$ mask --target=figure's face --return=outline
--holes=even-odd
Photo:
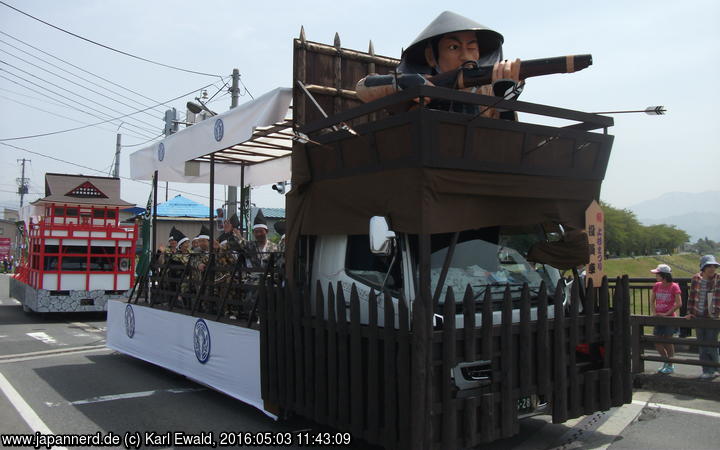
[[[177,242],[175,240],[172,240],[168,241],[168,247],[171,249],[175,249],[177,245]]]
[[[663,280],[662,276],[658,273],[656,273],[655,276],[657,282],[662,282]]]
[[[233,228],[232,227],[231,222],[230,224],[229,220],[224,220],[223,223],[223,231],[227,233],[231,232]]]
[[[464,62],[478,60],[480,56],[478,46],[476,33],[472,31],[462,31],[447,34],[442,37],[438,44],[437,64],[440,72],[446,72],[460,68]]]
[[[712,277],[716,274],[717,268],[719,266],[711,265],[707,265],[702,269],[703,274],[707,276],[708,278]]]
[[[198,239],[196,242],[199,248],[203,250],[208,250],[209,248],[209,243],[208,239]]]
[[[257,228],[253,230],[253,235],[255,240],[259,242],[265,242],[266,240],[267,234],[267,230],[263,228]]]
[[[188,251],[190,243],[190,241],[185,241],[180,245],[179,250],[183,252]]]

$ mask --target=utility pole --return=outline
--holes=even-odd
[[[179,124],[177,120],[177,109],[173,108],[166,110],[164,117],[165,124],[164,129],[164,134],[166,137],[177,132],[179,128]],[[165,187],[165,200],[167,203],[168,197],[169,184],[166,180]]]
[[[240,79],[239,69],[235,68],[232,73],[232,81],[230,90],[231,96],[231,104],[230,109],[234,108],[238,105],[239,95],[239,77]],[[230,218],[232,215],[237,213],[237,186],[228,186],[227,195],[227,218]],[[241,189],[245,187],[241,187]]]
[[[20,196],[20,208],[24,207],[23,206],[24,200],[24,195],[28,193],[28,182],[29,180],[25,178],[25,166],[26,162],[32,162],[24,158],[22,160],[18,159],[17,161],[22,163],[22,167],[21,178],[17,179],[18,185],[18,193]]]
[[[119,178],[119,166],[120,162],[121,140],[121,134],[117,132],[116,141],[115,161],[114,164],[113,177],[118,178]]]

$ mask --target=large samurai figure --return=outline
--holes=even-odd
[[[493,65],[492,84],[464,89],[468,91],[485,95],[494,95],[511,99],[516,98],[520,91],[519,84],[520,60],[511,61],[503,60],[502,46],[504,39],[501,34],[481,24],[453,12],[445,11],[429,24],[402,53],[401,61],[396,74],[388,75],[369,75],[358,82],[356,89],[358,97],[365,103],[417,85],[434,85],[427,78],[438,74],[452,71],[462,67],[485,66]],[[512,111],[502,112],[469,104],[436,100],[429,103],[430,108],[473,114],[483,113],[483,115],[495,118],[515,119],[515,115]]]

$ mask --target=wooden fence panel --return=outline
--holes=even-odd
[[[328,425],[333,426],[337,426],[338,416],[338,352],[345,351],[342,347],[338,348],[337,335],[335,294],[333,292],[333,287],[330,282],[328,285],[328,300],[327,304],[328,314],[327,324],[328,336],[328,357],[327,362],[328,366],[327,375],[328,407]]]
[[[558,286],[553,298],[553,319],[548,317],[548,295],[542,290],[534,299],[526,286],[519,295],[508,286],[503,292],[499,323],[493,324],[492,296],[489,289],[482,305],[476,305],[472,288],[466,289],[461,303],[456,302],[454,290],[448,289],[444,299],[442,326],[433,330],[426,346],[433,356],[426,369],[431,376],[428,386],[428,407],[432,406],[431,420],[424,429],[415,429],[411,423],[414,337],[410,328],[408,307],[404,298],[395,299],[386,291],[380,300],[373,291],[367,300],[368,324],[361,323],[362,301],[355,286],[351,286],[349,303],[342,285],[330,286],[324,291],[318,283],[313,299],[288,289],[270,288],[260,290],[259,309],[260,314],[262,390],[266,404],[297,413],[387,448],[412,449],[414,442],[421,442],[424,448],[444,449],[467,448],[516,434],[519,429],[517,404],[518,396],[539,395],[552,403],[553,423],[606,408],[615,402],[626,403],[629,390],[626,375],[628,354],[621,348],[630,323],[621,316],[628,314],[627,287],[621,281],[615,291],[614,310],[609,309],[607,281],[598,289],[588,290],[580,313],[579,285],[573,289],[566,318],[562,285]],[[451,375],[458,362],[490,361],[490,382],[461,391]],[[574,355],[577,344],[586,344],[593,349],[588,357]],[[481,327],[477,327],[475,311],[478,306],[482,309]],[[537,321],[532,324],[529,305],[537,309]],[[457,317],[462,317],[464,331],[456,329]],[[605,354],[598,358],[596,350],[600,345],[606,348]],[[379,311],[383,313],[384,327],[378,327]]]
[[[508,285],[505,290],[503,302],[502,315],[501,348],[501,369],[502,373],[501,394],[501,433],[502,437],[509,437],[516,434],[517,422],[517,399],[513,394],[515,383],[515,373],[516,362],[515,357],[516,353],[513,347],[512,319],[513,307],[510,288]]]
[[[304,306],[298,292],[288,286],[285,291],[292,294],[288,297],[293,305],[293,330],[294,350],[293,354],[295,363],[295,374],[294,381],[296,394],[294,408],[295,411],[302,411],[307,399],[305,387],[305,359],[303,356],[303,351],[305,346],[303,340],[303,325],[304,319],[303,312]],[[261,324],[265,321],[261,320]]]
[[[327,365],[326,342],[326,335],[324,315],[325,311],[325,303],[322,288],[318,281],[317,286],[314,325],[315,338],[314,347],[314,369],[315,393],[314,418],[321,423],[326,423],[327,409]],[[328,291],[328,300],[332,300],[332,286]]]
[[[611,406],[619,406],[623,404],[623,398],[622,359],[623,353],[622,344],[622,300],[623,290],[620,288],[621,284],[621,280],[618,276],[616,283],[616,287],[613,299],[614,312],[613,316],[614,318],[613,329],[615,339],[612,340],[611,369],[612,373],[611,390]]]
[[[564,308],[562,303],[563,299],[559,287],[554,294],[553,345],[554,364],[553,371],[554,375],[553,380],[553,390],[552,417],[553,423],[561,423],[566,421],[568,416],[567,411],[567,367],[566,360],[567,350],[565,334],[565,325]]]
[[[578,345],[579,311],[580,299],[579,293],[580,287],[577,283],[573,283],[571,292],[569,327],[569,332],[567,358],[567,369],[569,377],[568,413],[569,417],[576,417],[580,415],[580,402],[579,379],[576,358],[576,349]]]
[[[350,420],[352,433],[357,436],[362,436],[364,428],[364,404],[367,398],[364,393],[363,386],[362,355],[362,331],[360,321],[360,301],[356,287],[354,284],[351,290],[350,307],[350,315],[351,319],[350,332],[350,391],[351,397]]]
[[[367,370],[366,375],[368,386],[368,406],[366,415],[367,429],[366,435],[368,440],[372,442],[378,442],[380,437],[380,415],[376,412],[380,411],[380,398],[379,355],[378,351],[379,347],[378,310],[377,297],[375,291],[371,291],[369,298],[369,318],[368,333]]]
[[[456,343],[455,316],[456,314],[454,293],[452,287],[448,287],[445,298],[443,324],[442,362],[441,393],[441,398],[443,414],[442,427],[441,431],[443,448],[456,449],[457,427],[457,410],[454,397],[454,388],[452,378],[448,376],[456,365]]]
[[[410,433],[411,433],[409,412],[403,408],[410,405],[410,385],[409,381],[411,376],[410,356],[409,313],[405,298],[402,294],[399,300],[399,320],[397,368],[397,379],[399,380],[398,393],[399,414],[398,418],[399,448],[402,450],[410,450]]]
[[[276,305],[275,309],[277,320],[276,324],[277,340],[278,343],[276,347],[277,369],[279,374],[285,374],[289,373],[286,366],[286,353],[288,349],[286,340],[286,303],[282,297],[282,293],[279,287],[271,288],[273,292],[273,297]],[[281,404],[288,404],[285,376],[278,377],[278,402]]]
[[[539,395],[544,395],[547,402],[551,394],[550,383],[550,367],[549,363],[551,354],[548,336],[548,324],[547,313],[548,309],[547,294],[544,282],[540,288],[540,292],[538,298],[538,314],[536,344],[537,380],[537,390]]]
[[[518,371],[519,378],[520,398],[531,394],[530,389],[534,379],[532,351],[531,320],[530,310],[531,306],[531,299],[529,289],[525,284],[521,295],[520,314],[520,332],[518,350],[518,357],[519,367]]]
[[[305,417],[314,417],[315,394],[314,389],[314,367],[313,336],[311,302],[311,297],[309,291],[302,300],[304,313],[303,330],[304,338],[303,342],[304,348],[305,390],[306,400],[304,410]],[[321,289],[321,285],[318,280],[317,287],[319,292]]]
[[[396,360],[395,343],[396,333],[394,328],[395,314],[393,302],[389,292],[384,292],[384,330],[383,334],[384,342],[384,374],[383,378],[384,384],[384,413],[385,417],[383,433],[385,437],[384,442],[387,448],[395,448],[397,444],[397,386],[398,378],[395,370]]]
[[[625,343],[622,347],[623,353],[623,363],[621,368],[621,372],[623,389],[623,395],[622,400],[624,404],[632,403],[632,382],[630,345],[626,345],[630,340],[630,313],[629,290],[629,283],[628,276],[624,275],[622,279],[623,286],[621,299],[622,303],[621,313],[619,314],[622,325],[622,330],[620,339]]]
[[[341,284],[338,282],[337,286],[336,301],[337,326],[338,334],[338,348],[340,349],[337,360],[338,360],[338,424],[344,429],[348,429],[350,418],[350,386],[348,344],[348,332],[347,309],[344,291]],[[354,283],[351,289],[357,294]]]

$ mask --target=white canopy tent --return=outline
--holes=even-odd
[[[290,179],[290,157],[293,135],[289,111],[292,98],[292,88],[277,88],[256,99],[188,127],[130,155],[131,179],[151,180],[156,169],[160,181],[195,183],[210,183],[210,154],[214,159],[214,183],[235,186],[242,185],[259,186]]]

